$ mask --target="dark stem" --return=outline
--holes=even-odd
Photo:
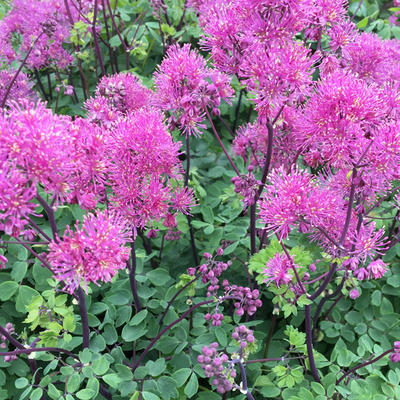
[[[130,67],[129,59],[130,57],[130,53],[124,40],[119,30],[114,17],[113,13],[111,9],[110,1],[106,0],[108,10],[109,10],[110,15],[113,27],[119,38],[122,46],[125,53],[126,67],[128,71]]]
[[[203,107],[206,113],[208,120],[209,121],[214,134],[217,139],[217,140],[225,154],[233,168],[235,172],[239,177],[240,175],[240,174],[238,170],[233,161],[229,155],[218,134],[213,123],[208,110],[206,106],[204,105],[204,101],[203,103]]]
[[[104,24],[106,33],[108,52],[109,52],[110,64],[112,71],[113,75],[116,71],[113,61],[115,61],[113,55],[113,50],[111,46],[109,45],[111,36],[110,35],[107,19],[105,0],[101,0],[102,4],[102,11],[104,20]]]
[[[276,324],[277,319],[277,315],[275,314],[274,313],[271,320],[271,324],[268,333],[264,350],[264,358],[266,358],[268,354],[269,347],[272,339]]]
[[[40,38],[43,34],[43,30],[39,35],[34,41],[31,46],[28,50],[26,55],[25,56],[18,69],[14,75],[13,78],[8,86],[8,87],[4,96],[3,97],[0,108],[4,108],[5,105],[10,92],[12,87],[25,64],[35,45]]]
[[[267,177],[269,172],[271,161],[272,156],[273,140],[273,127],[271,123],[267,122],[268,138],[267,152],[264,166],[263,171],[262,179],[261,180],[261,184],[255,197],[255,203],[256,203],[261,195],[264,188]]]
[[[92,31],[95,48],[95,52],[98,59],[101,71],[103,76],[106,75],[106,71],[104,65],[101,53],[101,50],[99,46],[96,30],[96,26],[98,7],[98,0],[94,0],[94,10],[93,14]]]
[[[151,349],[158,340],[170,329],[189,315],[195,310],[200,307],[204,305],[210,304],[216,302],[212,298],[211,300],[207,300],[194,305],[188,310],[180,317],[161,330],[156,337],[152,339],[143,352],[140,356],[132,366],[133,372],[138,367],[146,355]],[[228,296],[224,297],[218,301],[230,300],[235,298],[235,296]]]
[[[85,295],[83,290],[80,286],[77,290],[77,292],[79,307],[81,318],[82,329],[83,345],[82,343],[83,348],[88,348],[90,345],[90,332],[88,322],[88,318],[86,304]]]
[[[359,3],[358,7],[357,8],[352,16],[351,20],[349,21],[351,22],[353,21],[355,17],[362,5],[364,1],[365,0],[361,0]]]
[[[132,240],[131,245],[131,263],[128,262],[129,272],[129,277],[131,289],[136,309],[136,313],[137,312],[141,311],[142,308],[140,300],[137,292],[136,273],[136,266],[137,268],[136,260],[135,245],[134,240]]]
[[[34,74],[38,84],[39,88],[42,93],[43,97],[44,97],[45,101],[48,101],[48,98],[45,90],[43,85],[39,74],[37,68],[34,68]]]
[[[256,252],[256,204],[252,204],[250,207],[250,249],[251,255],[255,254]]]
[[[45,200],[38,194],[37,193],[36,198],[45,211],[46,211],[52,231],[54,241],[58,243],[58,232],[54,214],[54,211],[51,206],[49,206]]]
[[[248,400],[255,400],[253,396],[249,390],[247,381],[247,377],[245,369],[243,363],[238,359],[232,360],[232,362],[238,364],[242,379],[242,388],[245,393]]]
[[[170,307],[178,296],[188,287],[196,281],[201,275],[201,274],[196,275],[192,280],[187,283],[181,288],[175,294],[168,303],[168,304],[165,310],[160,319],[159,324],[161,326],[164,319]]]
[[[0,325],[0,334],[5,337],[12,344],[18,349],[23,350],[27,350],[24,345],[10,335],[7,330]],[[40,377],[39,373],[36,373],[38,368],[37,365],[36,361],[33,359],[28,359],[28,361],[31,371],[32,375],[35,375],[35,384],[38,385],[40,381]]]
[[[36,224],[31,218],[27,217],[27,219],[29,222],[29,224],[33,226],[37,231],[40,234],[47,240],[50,242],[52,239]]]
[[[48,87],[49,95],[49,97],[52,101],[53,97],[51,81],[50,73],[48,69],[46,71]]]
[[[237,103],[235,111],[235,117],[234,122],[232,127],[232,131],[235,135],[236,132],[238,120],[240,109],[242,99],[243,95],[244,89],[241,89],[239,95],[238,103]]]
[[[366,361],[351,369],[345,373],[337,380],[336,385],[337,385],[345,378],[356,371],[357,370],[361,368],[369,365],[374,363],[387,355],[393,352],[393,349],[390,349],[380,355],[369,361]]]
[[[313,352],[312,336],[311,315],[311,305],[306,305],[305,308],[305,320],[306,338],[307,352],[309,360],[310,368],[310,370],[315,381],[319,383],[321,382],[319,376],[315,363]]]
[[[189,228],[190,239],[192,251],[193,259],[196,266],[199,265],[199,261],[197,249],[195,241],[194,232],[193,227],[191,221],[191,217],[188,213],[186,216]],[[187,133],[186,138],[186,168],[184,180],[185,187],[189,188],[188,187],[189,183],[190,167],[190,162],[191,158],[190,151],[190,137]]]

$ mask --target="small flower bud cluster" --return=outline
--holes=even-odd
[[[198,270],[201,274],[202,278],[201,279],[204,284],[210,282],[207,291],[207,297],[216,296],[218,289],[220,288],[219,283],[219,277],[226,269],[232,265],[232,261],[224,262],[213,259],[210,253],[204,252],[203,257],[208,261],[201,265]],[[219,248],[217,251],[217,256],[223,255],[223,249]]]
[[[349,292],[349,297],[354,300],[355,299],[359,297],[359,291],[355,288],[353,289]]]
[[[260,294],[257,289],[252,290],[248,287],[243,287],[235,285],[230,286],[228,280],[224,280],[223,285],[225,290],[225,294],[233,296],[240,298],[240,300],[237,300],[233,303],[236,309],[235,313],[241,317],[245,312],[250,316],[254,314],[262,305],[262,301],[258,298]]]
[[[171,241],[175,240],[179,240],[181,235],[181,231],[179,230],[174,231],[173,228],[169,228],[169,229],[166,234],[165,237],[166,240],[170,240]]]
[[[0,336],[0,347],[1,349],[5,349],[7,347],[6,342],[7,338],[5,336],[1,335]],[[10,322],[6,324],[5,329],[9,334],[11,334],[15,332],[12,322],[11,324]],[[4,356],[4,362],[9,362],[17,359],[17,356],[15,355],[8,355]]]
[[[255,196],[261,182],[257,181],[252,173],[249,173],[249,175],[234,176],[231,180],[234,185],[234,192],[241,195],[245,198],[243,198],[244,207],[246,208],[254,204]],[[249,166],[249,169],[254,167]]]
[[[197,359],[204,371],[207,378],[212,378],[212,384],[217,387],[217,392],[222,394],[232,390],[233,384],[228,377],[234,379],[236,376],[236,371],[231,367],[224,365],[224,363],[227,363],[229,359],[225,353],[218,353],[217,351],[218,343],[214,342],[207,346],[202,347],[202,353]]]
[[[397,363],[395,362],[400,362],[400,341],[395,341],[394,344],[393,352],[389,357],[391,361]]]
[[[253,335],[253,331],[249,329],[245,326],[244,325],[240,325],[234,329],[234,331],[232,334],[232,338],[239,343],[240,348],[242,353],[245,348],[247,347],[253,343],[254,343],[255,339]]]
[[[221,324],[224,318],[224,315],[221,313],[216,312],[212,314],[208,313],[204,316],[205,320],[208,321],[212,320],[212,325],[215,326],[221,326]]]

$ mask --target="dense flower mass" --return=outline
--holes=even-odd
[[[33,85],[28,76],[22,72],[20,72],[15,80],[11,86],[11,84],[16,74],[16,70],[0,70],[0,102],[2,102],[7,93],[8,89],[10,90],[7,96],[7,103],[9,104],[13,102],[23,102],[27,100],[33,101],[37,101],[37,96],[32,89]]]
[[[97,212],[97,214],[88,213],[85,217],[81,228],[77,221],[74,232],[68,226],[62,239],[50,243],[49,248],[48,260],[53,268],[54,277],[65,284],[65,290],[72,294],[81,284],[86,289],[89,282],[110,282],[119,269],[125,269],[131,250],[124,245],[131,240],[131,231],[125,220],[118,216],[104,212]]]
[[[176,126],[185,133],[190,134],[200,134],[199,129],[206,127],[203,123],[204,119],[204,107],[210,107],[214,115],[219,113],[218,107],[220,104],[221,99],[227,100],[232,96],[233,92],[230,86],[230,80],[226,75],[215,70],[208,68],[205,61],[196,50],[192,50],[187,43],[181,47],[177,45],[170,47],[165,58],[154,76],[156,88],[155,103],[162,109],[170,112],[170,122],[174,128]]]
[[[171,179],[181,179],[180,163],[178,158],[180,143],[174,143],[164,123],[161,112],[156,109],[140,109],[120,121],[117,127],[112,133],[112,140],[109,147],[109,153],[112,159],[112,163],[110,175],[110,182],[113,192],[111,199],[114,208],[127,217],[135,226],[143,227],[152,220],[159,220],[167,215],[172,207],[187,213],[193,200],[188,191],[176,189]]]

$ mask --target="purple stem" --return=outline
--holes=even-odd
[[[83,348],[88,348],[90,345],[90,332],[88,322],[87,308],[86,305],[85,295],[82,288],[80,286],[77,290],[78,301],[81,318],[82,330],[83,343],[82,344]]]
[[[198,274],[190,281],[185,284],[171,299],[168,303],[168,304],[165,310],[160,319],[159,324],[161,326],[164,319],[170,307],[173,303],[176,298],[188,287],[196,281],[201,275],[202,274]]]
[[[79,360],[79,357],[71,352],[67,350],[61,348],[53,347],[46,347],[38,348],[32,347],[34,348],[21,348],[21,349],[8,352],[0,352],[0,356],[15,355],[26,354],[30,354],[36,352],[51,352],[64,353],[73,358]]]
[[[336,385],[337,385],[345,378],[356,371],[357,370],[368,365],[372,364],[389,354],[393,352],[393,348],[391,349],[390,349],[373,359],[369,361],[366,361],[351,369],[345,373],[337,380]]]
[[[255,400],[253,396],[249,390],[247,381],[247,377],[245,369],[243,363],[238,359],[232,360],[232,363],[237,364],[238,364],[242,379],[242,388],[245,393],[248,400]]]
[[[30,224],[31,225],[47,240],[50,242],[53,240],[36,224],[30,217],[26,217]]]
[[[209,122],[210,122],[213,132],[217,139],[217,140],[228,159],[234,170],[237,175],[240,176],[240,174],[238,170],[233,161],[229,155],[218,134],[213,123],[208,110],[203,101],[203,107],[205,111]]]
[[[137,291],[137,285],[135,276],[136,272],[137,265],[136,260],[135,245],[134,240],[132,240],[131,245],[131,262],[130,264],[128,260],[129,276],[130,284],[133,297],[136,309],[136,313],[137,312],[141,311],[142,308],[140,300]]]
[[[18,349],[23,350],[27,350],[24,345],[10,335],[8,331],[0,325],[0,334],[5,337],[12,344]],[[35,375],[35,384],[39,384],[40,380],[40,377],[38,373],[36,373],[38,369],[36,361],[32,359],[28,359],[28,361],[31,371],[32,375]]]
[[[18,69],[14,75],[13,78],[10,83],[2,100],[2,102],[0,108],[4,108],[7,99],[10,93],[11,89],[22,69],[26,63],[26,62],[34,47],[37,42],[43,34],[43,30],[39,35],[34,41],[31,46],[28,50],[26,55],[25,56]]]
[[[188,213],[186,216],[189,228],[190,239],[192,251],[193,259],[196,266],[199,265],[199,261],[197,249],[195,241],[194,232],[193,227],[191,221],[191,217]],[[186,169],[184,179],[184,183],[185,187],[189,188],[188,183],[189,185],[190,165],[191,156],[190,151],[190,137],[187,133],[186,136]]]
[[[47,203],[39,194],[38,195],[37,193],[36,198],[45,211],[48,217],[51,229],[53,234],[53,238],[56,243],[58,242],[58,232],[55,218],[54,211]]]
[[[104,65],[100,49],[96,32],[96,24],[98,8],[98,0],[94,0],[94,10],[92,26],[92,31],[95,48],[95,50],[100,66],[101,71],[103,75],[106,75],[106,71]]]
[[[319,376],[315,363],[315,361],[313,353],[312,334],[311,317],[311,305],[306,305],[305,308],[305,320],[306,338],[307,352],[309,360],[310,368],[310,370],[315,381],[319,383],[321,382]]]
[[[156,337],[152,339],[140,356],[132,366],[132,369],[134,372],[146,355],[163,335],[174,326],[184,319],[195,310],[200,307],[204,305],[210,304],[216,302],[213,298],[212,300],[207,300],[194,305],[188,310],[180,317],[161,330]],[[226,296],[218,301],[230,300],[235,298],[235,296]]]
[[[113,13],[111,9],[110,1],[108,0],[106,0],[108,11],[109,11],[112,22],[112,24],[119,38],[124,50],[126,59],[126,68],[128,71],[130,66],[129,61],[129,51],[125,42],[117,26]]]

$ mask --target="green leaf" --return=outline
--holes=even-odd
[[[198,379],[196,374],[194,373],[193,372],[188,382],[185,387],[184,392],[186,396],[190,398],[194,396],[197,393],[198,389]]]
[[[371,304],[375,306],[379,306],[381,305],[382,297],[382,292],[379,290],[375,290],[372,295],[371,298]]]
[[[107,297],[106,296],[106,300],[115,305],[124,305],[130,302],[131,294],[126,290],[120,290],[116,293],[114,293]]]
[[[323,386],[319,383],[315,382],[311,382],[311,387],[315,393],[320,394],[318,395],[323,395],[325,394],[325,390]]]
[[[92,355],[91,351],[87,348],[86,348],[80,352],[79,355],[80,361],[84,364],[89,364],[92,359]]]
[[[160,400],[160,397],[155,394],[151,392],[145,391],[143,391],[142,394],[143,399],[146,400]]]
[[[132,327],[128,325],[125,325],[122,331],[121,335],[124,340],[124,341],[129,342],[135,341],[147,333],[148,329],[142,326],[136,327]]]
[[[18,312],[25,313],[26,311],[26,306],[28,306],[34,297],[41,295],[34,289],[28,286],[22,285],[19,288],[19,289],[16,301],[16,309]]]
[[[15,380],[15,386],[17,389],[21,389],[27,386],[29,383],[28,379],[24,378],[26,377],[22,377]]]
[[[122,381],[120,377],[118,377],[118,375],[114,373],[110,373],[112,374],[107,374],[103,376],[102,377],[105,383],[113,388],[117,388],[118,386]]]
[[[213,224],[214,220],[214,214],[212,208],[209,206],[202,206],[201,211],[204,221],[210,224]]]
[[[2,301],[6,301],[8,300],[15,294],[18,289],[18,285],[16,282],[12,281],[7,281],[0,284],[0,300]]]
[[[93,360],[92,367],[93,369],[95,374],[98,375],[103,375],[109,370],[110,364],[108,360],[107,360],[105,356],[103,356],[98,359],[94,361]]]
[[[14,263],[11,272],[11,276],[14,281],[19,282],[25,277],[27,270],[27,262],[23,261],[19,261]]]
[[[357,28],[362,29],[366,27],[368,23],[369,19],[368,15],[367,17],[363,18],[357,25]]]
[[[80,375],[78,374],[72,374],[68,379],[66,387],[67,387],[67,391],[70,393],[73,393],[77,391],[80,385],[81,381]]]
[[[192,371],[190,368],[183,368],[173,373],[172,377],[177,383],[177,387],[181,387],[186,381],[190,375]]]
[[[158,286],[165,286],[166,284],[171,278],[168,271],[164,269],[160,268],[157,268],[157,269],[147,272],[146,275],[153,285]]]
[[[220,346],[226,347],[228,342],[227,337],[227,335],[225,331],[222,327],[218,326],[215,329],[215,335],[217,339],[217,341],[222,345]]]
[[[151,361],[151,360],[146,363],[146,366],[150,375],[154,376],[153,377],[161,375],[161,374],[166,368],[165,359],[163,358],[161,358],[155,361]]]
[[[148,311],[146,310],[142,310],[134,316],[129,323],[130,326],[134,326],[138,325],[145,319],[148,314]]]
[[[81,400],[86,400],[93,399],[95,395],[95,391],[91,389],[83,389],[76,393],[77,398]]]
[[[30,400],[40,400],[42,396],[43,392],[43,389],[41,388],[35,388],[37,389],[33,390],[30,396]]]

